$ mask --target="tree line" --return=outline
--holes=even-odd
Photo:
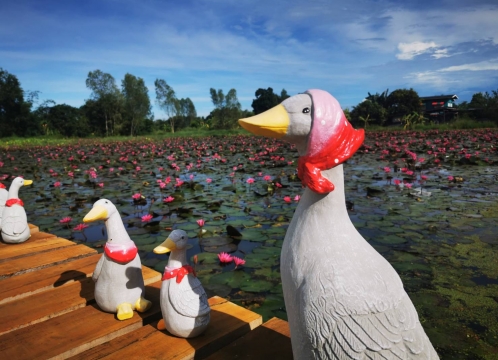
[[[290,96],[284,88],[278,95],[272,88],[258,88],[251,105],[252,111],[241,109],[236,90],[232,88],[226,93],[221,89],[210,88],[210,95],[214,108],[207,117],[198,117],[194,103],[190,98],[179,98],[172,87],[163,79],[155,79],[155,101],[166,114],[167,119],[154,119],[148,90],[143,79],[127,73],[119,86],[113,76],[100,70],[90,71],[86,79],[86,87],[92,92],[88,100],[79,108],[64,104],[57,104],[51,100],[46,100],[38,105],[39,91],[24,91],[16,76],[0,68],[0,137],[17,136],[58,135],[66,137],[107,136],[127,135],[134,136],[162,132],[173,132],[186,128],[231,129],[238,128],[238,119],[261,113],[278,104]],[[365,127],[369,124],[384,125],[392,124],[397,119],[421,119],[420,98],[413,89],[399,89],[389,93],[387,89],[382,93],[370,94],[359,104],[351,109],[345,109],[345,114],[354,125]],[[469,111],[470,116],[498,121],[498,91],[490,93],[475,93],[470,103],[464,102],[458,108]]]

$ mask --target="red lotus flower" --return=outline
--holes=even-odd
[[[236,266],[236,268],[241,265],[244,265],[245,264],[245,260],[242,259],[234,256],[233,258],[232,258]]]
[[[291,201],[291,200],[290,196],[285,196],[283,199],[286,203],[290,203]]]
[[[72,220],[72,218],[70,217],[65,217],[60,220],[58,221],[62,224],[67,224],[71,222]]]
[[[54,187],[60,187],[62,185],[61,182],[58,181],[54,183]]]
[[[254,178],[249,178],[245,181],[249,184],[251,184],[255,182]]]
[[[174,197],[170,196],[166,197],[168,198],[164,198],[163,202],[166,203],[172,202],[174,201]]]
[[[141,198],[141,194],[140,193],[136,193],[132,195],[132,199],[135,200],[139,200]]]
[[[84,229],[88,227],[89,226],[85,224],[81,224],[81,223],[79,224],[72,229],[75,231],[82,231]]]
[[[143,216],[142,215],[141,220],[143,222],[150,222],[152,220],[153,216],[151,214],[147,214]]]
[[[205,225],[205,221],[203,219],[199,219],[196,221],[199,226],[199,227],[203,227]]]
[[[222,263],[229,263],[233,261],[233,257],[227,253],[223,252],[222,252],[218,254],[219,261]]]
[[[395,186],[399,186],[401,184],[401,180],[397,179],[394,179],[393,182]]]

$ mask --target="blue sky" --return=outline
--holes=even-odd
[[[0,14],[0,67],[17,76],[25,90],[40,90],[40,102],[47,99],[80,107],[91,94],[85,83],[88,72],[97,69],[112,74],[119,85],[127,72],[144,79],[149,91],[155,118],[163,118],[164,114],[155,104],[154,79],[159,78],[166,80],[180,98],[191,97],[199,115],[206,116],[213,108],[209,94],[210,87],[225,91],[235,88],[243,108],[252,110],[251,103],[256,89],[272,87],[278,94],[283,87],[292,95],[313,87],[327,90],[338,99],[343,108],[357,105],[367,94],[403,88],[414,88],[420,96],[456,93],[461,101],[470,99],[475,92],[498,90],[498,3],[494,0],[391,1],[281,0],[248,1],[244,0],[194,0],[171,1],[147,0],[68,0],[62,1],[2,0]]]

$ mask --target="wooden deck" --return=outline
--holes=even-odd
[[[22,244],[0,244],[0,358],[7,359],[142,359],[292,359],[288,322],[274,318],[263,324],[261,316],[219,297],[210,298],[211,322],[205,333],[195,339],[180,339],[157,329],[157,323],[161,318],[159,303],[159,292],[161,284],[161,274],[144,266],[142,270],[146,287],[146,298],[153,302],[153,307],[144,314],[136,313],[131,320],[120,321],[112,314],[102,312],[94,302],[94,285],[91,276],[100,255],[94,249],[42,232],[35,225],[30,225],[32,237]]]

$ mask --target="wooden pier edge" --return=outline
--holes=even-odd
[[[90,278],[100,256],[95,249],[43,232],[36,225],[29,224],[32,237],[22,244],[0,244],[0,351],[2,358],[23,359],[130,359],[134,358],[147,359],[159,358],[164,359],[292,359],[289,329],[286,321],[274,318],[263,324],[260,315],[217,296],[210,298],[211,320],[208,329],[201,335],[192,339],[177,338],[166,331],[157,329],[157,323],[161,318],[159,299],[161,273],[142,265],[147,298],[153,302],[153,307],[144,314],[135,313],[132,319],[121,321],[117,320],[114,314],[105,313],[99,309],[94,300],[94,283]]]

